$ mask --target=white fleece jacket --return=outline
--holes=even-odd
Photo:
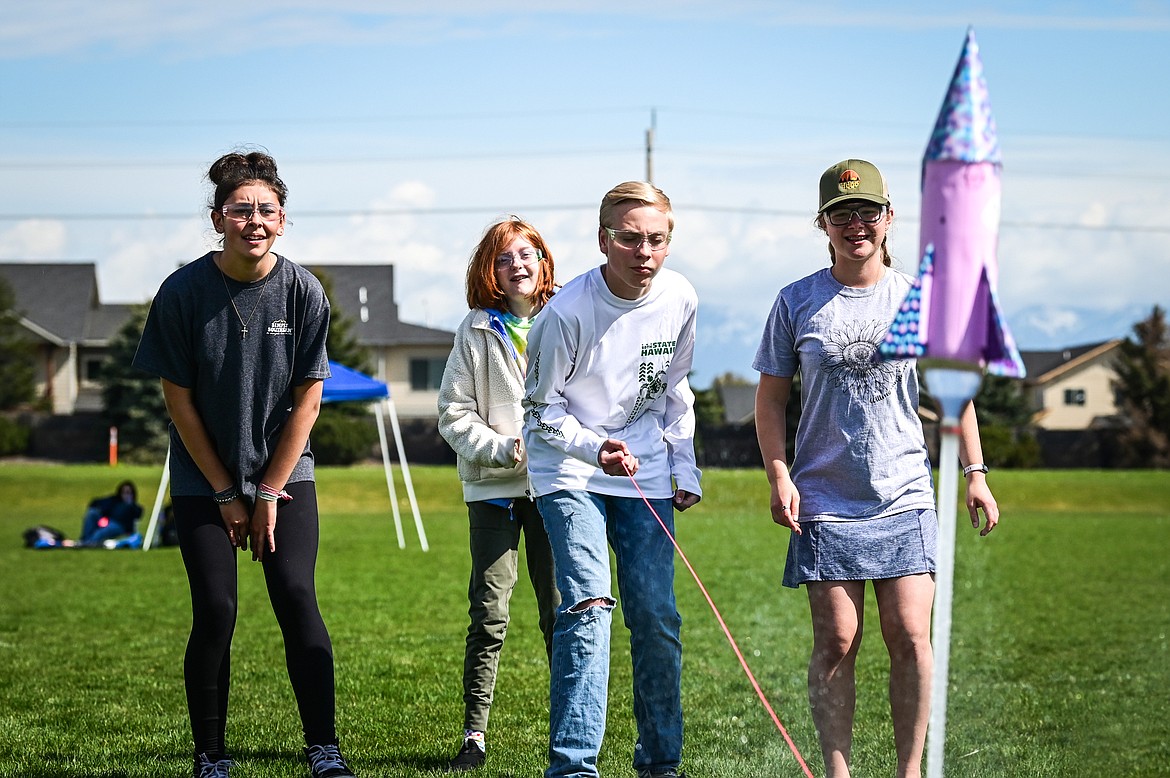
[[[457,453],[458,473],[463,487],[464,501],[525,497],[528,485],[526,455],[519,464],[513,460],[516,441],[522,437],[524,376],[514,348],[503,332],[492,328],[492,315],[481,309],[472,309],[458,327],[442,380],[438,400],[438,431]]]

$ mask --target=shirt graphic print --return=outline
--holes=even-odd
[[[882,360],[878,355],[878,347],[888,328],[888,322],[872,320],[845,322],[828,330],[824,336],[821,359],[821,368],[833,383],[860,403],[876,403],[886,399],[894,392],[901,379],[907,363],[901,360]]]
[[[640,365],[638,378],[639,388],[637,399],[624,424],[628,426],[638,418],[656,399],[667,391],[666,376],[671,360],[667,359],[663,361],[644,360]],[[676,341],[659,341],[642,344],[641,353],[642,358],[657,356],[673,357]]]

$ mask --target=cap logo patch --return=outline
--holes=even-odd
[[[838,188],[841,193],[849,193],[857,190],[861,184],[861,179],[858,173],[851,169],[846,169],[841,175],[839,179]]]

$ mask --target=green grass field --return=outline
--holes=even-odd
[[[1004,515],[1000,529],[985,539],[959,526],[947,750],[948,776],[1170,776],[1170,472],[995,472],[991,480]],[[25,550],[22,530],[43,522],[76,537],[85,501],[126,477],[136,480],[149,511],[159,475],[154,468],[2,464],[0,476],[0,776],[92,778],[190,775],[190,747],[180,667],[190,610],[179,551]],[[462,709],[460,680],[466,616],[466,516],[453,468],[412,468],[431,551],[422,553],[403,498],[407,550],[397,548],[382,470],[377,466],[319,472],[322,530],[318,580],[320,602],[332,634],[338,674],[338,727],[349,762],[361,776],[434,776],[458,746]],[[679,541],[715,600],[771,703],[817,776],[824,774],[804,694],[810,633],[805,594],[779,586],[786,536],[767,518],[767,486],[761,471],[706,472],[704,502],[678,519]],[[691,777],[801,776],[802,772],[754,693],[695,583],[680,564],[675,582],[684,619],[685,766]],[[284,667],[281,643],[257,567],[241,555],[241,606],[234,647],[229,744],[241,778],[304,777],[299,727]],[[484,776],[538,776],[545,764],[548,680],[530,588],[521,583],[513,600],[513,621],[501,666]],[[887,670],[871,594],[869,632],[860,657],[854,776],[892,775],[892,732],[886,700]],[[605,776],[629,776],[633,741],[628,640],[616,618],[609,723],[601,764]]]

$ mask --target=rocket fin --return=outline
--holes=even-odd
[[[993,375],[1012,378],[1024,378],[1026,372],[1023,362],[1013,337],[1008,327],[1000,306],[997,292],[988,277],[986,267],[980,277],[980,283],[989,293],[987,297],[989,306],[987,342],[985,354],[987,363],[986,368],[987,372]]]
[[[923,356],[926,352],[927,346],[926,338],[929,330],[930,298],[933,279],[933,260],[934,248],[933,244],[927,246],[920,264],[918,275],[902,303],[883,341],[879,346],[878,353],[882,358],[915,358]]]

